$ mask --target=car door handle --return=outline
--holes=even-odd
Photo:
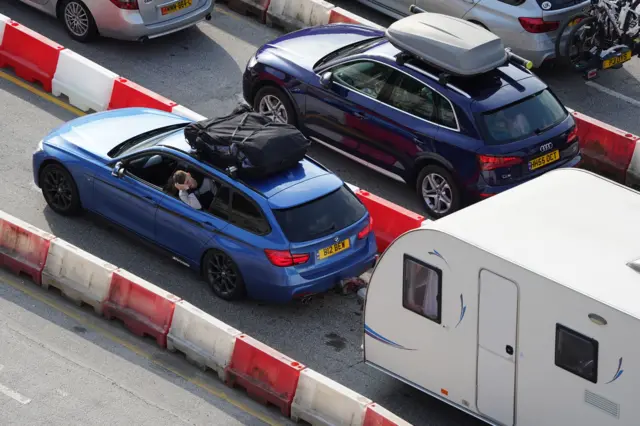
[[[354,112],[353,115],[359,119],[365,119],[366,117],[367,116],[363,113],[361,112]]]

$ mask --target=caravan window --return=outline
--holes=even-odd
[[[598,357],[598,341],[581,334],[566,327],[560,324],[556,324],[555,365],[594,383],[597,383]]]
[[[439,324],[441,323],[441,306],[442,272],[440,269],[430,266],[407,255],[404,256],[403,277],[403,307],[429,319]]]

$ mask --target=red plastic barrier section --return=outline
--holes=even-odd
[[[166,348],[167,335],[172,321],[176,303],[181,299],[126,271],[119,269],[113,272],[109,294],[104,304],[103,312],[107,319],[118,318],[135,334],[139,336],[148,335],[154,337],[161,347]]]
[[[360,22],[354,18],[353,18],[345,13],[343,13],[343,9],[339,8],[335,8],[330,11],[329,23],[343,23],[360,24]]]
[[[578,136],[583,159],[580,166],[620,183],[625,183],[627,169],[631,161],[635,147],[639,137],[577,112],[571,112],[577,123],[578,129]]]
[[[119,77],[115,80],[108,110],[131,107],[142,107],[153,108],[164,111],[169,112],[178,104],[156,93],[122,77]]]
[[[23,273],[31,276],[32,280],[40,286],[42,281],[42,272],[45,265],[50,245],[50,241],[55,238],[54,236],[27,225],[21,226],[5,218],[0,217],[0,264],[6,267],[17,274]]]
[[[382,407],[374,403],[373,403],[366,407],[364,420],[362,426],[411,426],[410,424]]]
[[[306,367],[262,343],[244,334],[236,339],[231,361],[226,369],[227,375],[226,383],[230,386],[237,384],[246,389],[248,394],[253,398],[263,403],[270,403],[278,407],[285,416],[290,417],[291,406],[299,380],[300,372]]]
[[[378,252],[383,252],[393,240],[405,232],[420,227],[425,218],[424,217],[375,195],[363,190],[358,190],[356,194],[360,200],[364,203],[373,218],[373,226],[377,244]]]
[[[52,91],[52,82],[57,66],[60,52],[64,47],[14,21],[9,21],[5,27],[3,39],[0,48],[0,67],[12,66],[16,75],[30,82],[39,82],[47,93]]]

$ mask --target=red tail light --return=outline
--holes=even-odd
[[[500,157],[484,155],[479,155],[478,158],[480,165],[482,171],[489,171],[494,170],[499,168],[508,167],[520,164],[524,161],[519,157]]]
[[[306,263],[309,260],[310,256],[309,254],[293,254],[287,250],[278,250],[264,249],[265,253],[270,262],[274,265],[280,267],[287,267]]]
[[[110,0],[115,6],[121,9],[132,10],[138,10],[139,8],[138,4],[138,0]]]
[[[369,215],[369,219],[368,223],[365,228],[362,229],[357,235],[358,239],[362,239],[366,238],[368,234],[372,231],[373,227],[373,219],[370,213]]]
[[[549,22],[545,21],[541,18],[532,18],[520,17],[518,19],[521,25],[527,32],[532,33],[543,33],[555,31],[559,28],[560,22],[552,21]]]
[[[567,141],[570,143],[577,139],[578,135],[578,129],[576,125],[571,132],[569,134],[567,138]]]

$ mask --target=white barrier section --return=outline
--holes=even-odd
[[[230,363],[236,339],[241,332],[184,301],[176,303],[172,321],[167,338],[167,348],[171,351],[179,350],[185,354],[188,360],[202,368],[208,367],[217,372],[221,380],[225,379],[225,369]]]
[[[627,170],[625,184],[626,185],[632,188],[639,189],[640,191],[640,141],[637,141],[634,150],[633,155]]]
[[[292,27],[304,27],[328,24],[329,20],[330,12],[334,5],[323,0],[271,0],[266,16],[272,20],[281,21],[281,23],[287,23]],[[296,23],[301,24],[303,25],[296,25]]]
[[[4,31],[6,23],[10,21],[10,18],[4,15],[0,14],[0,44],[1,44],[3,39],[4,33]]]
[[[314,425],[322,425],[331,426],[335,425],[346,426],[362,426],[366,408],[373,401],[308,368],[301,372],[294,400],[291,409],[291,419],[297,422],[301,419]]]
[[[360,188],[347,182],[346,185],[354,192],[356,192],[360,190]]]
[[[95,111],[103,111],[107,109],[112,95],[114,83],[118,75],[109,70],[70,50],[66,49],[61,51],[56,71],[52,84],[52,92],[54,96],[67,95],[70,103],[85,112],[91,109]]]
[[[181,105],[179,105],[172,108],[172,113],[190,119],[197,121],[205,120],[207,117],[201,115]]]
[[[110,289],[112,274],[118,268],[78,248],[63,240],[56,239],[51,242],[42,277],[42,287],[47,288],[51,286],[57,288],[67,297],[77,303],[83,302],[91,305],[98,314],[102,314],[102,303],[107,297]]]

